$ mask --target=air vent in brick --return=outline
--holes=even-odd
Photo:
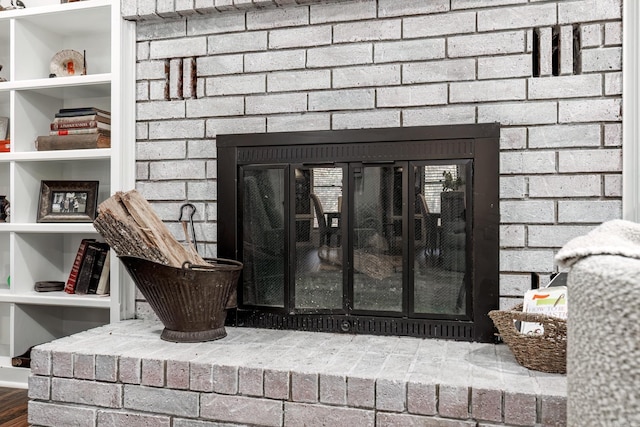
[[[164,99],[167,100],[193,99],[197,98],[197,62],[195,57],[190,58],[176,58],[165,60],[165,82]]]
[[[580,24],[563,26],[543,27],[533,29],[532,51],[532,76],[538,77],[581,74],[581,55]]]

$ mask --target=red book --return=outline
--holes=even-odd
[[[80,244],[72,267],[64,289],[65,292],[71,294],[75,293],[75,288],[78,275],[81,266],[86,252],[86,249],[89,243],[95,242],[95,239],[83,239]]]
[[[87,134],[95,134],[99,133],[103,135],[110,136],[110,130],[106,130],[99,128],[92,127],[94,128],[83,128],[65,129],[53,130],[49,132],[49,135],[66,135]]]

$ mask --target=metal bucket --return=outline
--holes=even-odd
[[[137,257],[129,256],[119,256],[136,285],[165,327],[161,335],[161,339],[174,342],[199,342],[216,340],[226,336],[225,323],[227,309],[236,307],[236,295],[238,279],[243,266],[241,262],[222,258],[206,259],[212,266],[193,265],[185,261],[181,269]]]

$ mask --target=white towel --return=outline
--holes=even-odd
[[[585,235],[577,237],[571,240],[564,245],[555,257],[556,263],[562,267],[569,267],[582,258],[593,255],[618,255],[626,257],[640,259],[640,224],[634,222],[623,220],[611,220],[600,225]]]

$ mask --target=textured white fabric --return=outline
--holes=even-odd
[[[569,298],[567,349],[567,426],[572,427],[595,426],[640,426],[640,394],[637,389],[640,382],[640,224],[623,220],[612,220],[604,223],[585,235],[572,239],[557,254],[556,261],[560,266],[570,267],[567,283]]]
[[[600,225],[585,235],[574,238],[564,245],[555,258],[556,263],[562,267],[569,267],[581,259],[588,256],[595,255],[618,255],[626,257],[640,259],[640,224],[634,222],[623,220],[611,220]]]

